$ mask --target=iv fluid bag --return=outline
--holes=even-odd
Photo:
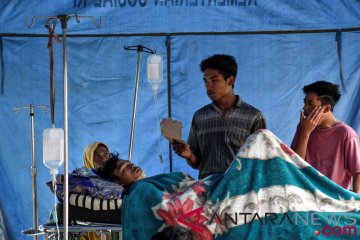
[[[64,133],[63,129],[59,128],[47,128],[49,129],[44,129],[43,136],[43,162],[45,166],[53,171],[61,166],[64,160]]]
[[[154,55],[150,55],[147,59],[147,72],[148,82],[151,84],[157,84],[157,85],[161,83],[163,79],[163,60],[161,56],[156,54],[152,54]]]

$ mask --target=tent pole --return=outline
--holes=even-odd
[[[172,117],[171,102],[171,37],[169,34],[167,37],[166,35],[166,40],[167,58],[167,84],[168,90],[167,88],[168,102],[168,117],[170,118]],[[170,174],[173,170],[173,166],[172,151],[172,146],[170,142],[169,141],[168,147],[169,145],[169,168]]]

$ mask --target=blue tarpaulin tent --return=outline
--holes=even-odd
[[[0,181],[2,192],[0,199],[2,213],[0,230],[4,239],[29,239],[20,232],[33,226],[31,177],[31,140],[29,110],[25,109],[16,114],[13,109],[19,106],[50,105],[48,30],[44,27],[49,16],[72,15],[67,24],[67,41],[69,170],[82,166],[84,146],[93,141],[105,141],[112,151],[117,151],[123,159],[128,156],[137,56],[136,51],[125,51],[124,46],[142,45],[155,50],[164,58],[164,78],[156,99],[146,78],[146,59],[149,54],[142,53],[133,154],[133,162],[142,167],[149,176],[171,171],[185,171],[196,178],[197,172],[189,167],[184,160],[171,153],[168,143],[160,134],[159,120],[168,116],[183,122],[182,137],[186,140],[194,111],[210,101],[206,95],[199,64],[202,59],[216,53],[230,54],[236,57],[239,67],[239,71],[234,90],[247,102],[262,110],[266,117],[269,129],[285,142],[290,144],[298,121],[303,99],[302,86],[318,80],[326,80],[339,84],[343,95],[335,110],[336,117],[352,126],[358,133],[360,129],[360,1],[356,0],[305,0],[145,0],[87,0],[39,1],[1,0],[0,8]],[[42,164],[42,135],[44,128],[51,128],[51,114],[35,108],[34,117],[39,223],[46,223],[55,199],[45,184],[51,177],[48,169]],[[63,47],[54,40],[55,114],[55,125],[60,128],[64,126],[63,77]],[[59,21],[54,31],[61,37],[61,25]]]

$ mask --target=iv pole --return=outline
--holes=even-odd
[[[77,14],[73,14],[71,15],[60,15],[55,17],[53,16],[37,16],[33,17],[30,25],[26,24],[29,28],[33,26],[36,19],[43,18],[59,20],[61,21],[62,34],[63,52],[63,84],[64,92],[63,96],[64,100],[64,182],[65,180],[64,189],[64,199],[63,208],[64,240],[68,240],[68,235],[69,231],[68,226],[68,199],[69,195],[68,190],[68,95],[67,72],[67,53],[66,51],[67,47],[66,42],[67,26],[67,22],[70,18],[75,17],[77,22],[80,23],[80,18],[90,18],[95,26],[101,27],[101,17],[100,18],[100,22],[98,25],[93,17],[85,16],[80,16]]]
[[[154,54],[157,52],[153,50],[141,45],[137,45],[135,46],[124,46],[125,51],[126,50],[136,50],[138,54],[136,72],[135,90],[133,106],[132,122],[131,127],[130,141],[129,148],[128,159],[131,163],[132,159],[132,151],[133,147],[134,131],[135,127],[136,111],[137,104],[138,88],[140,75],[140,71],[141,53],[144,52]]]
[[[48,112],[47,111],[48,106],[42,105],[38,105],[38,106],[30,104],[29,106],[19,106],[14,108],[14,111],[19,114],[22,109],[29,108],[30,110],[30,117],[31,139],[31,149],[32,163],[31,168],[32,184],[32,188],[33,210],[33,228],[28,229],[23,231],[22,232],[26,234],[34,235],[34,239],[37,240],[38,238],[37,234],[40,234],[41,232],[38,228],[38,220],[37,199],[37,188],[36,173],[37,175],[35,156],[35,144],[34,123],[34,108],[41,108],[44,113]]]

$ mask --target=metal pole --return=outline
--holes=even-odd
[[[31,166],[32,186],[33,214],[33,228],[32,228],[22,231],[25,234],[33,235],[35,240],[39,239],[38,238],[37,234],[41,234],[41,232],[38,228],[38,218],[37,197],[37,171],[36,167],[35,150],[35,143],[34,122],[34,108],[38,107],[42,108],[43,112],[46,112],[47,108],[45,105],[37,106],[31,104],[28,106],[22,106],[16,107],[15,106],[14,111],[18,113],[24,108],[29,108],[30,110],[30,118],[31,140],[31,157],[32,161]]]
[[[69,197],[68,184],[68,96],[67,73],[67,55],[66,48],[67,50],[66,40],[67,24],[68,16],[61,16],[62,35],[63,49],[63,79],[64,97],[63,95],[64,101],[64,179],[65,183],[64,186],[64,201],[63,208],[64,240],[68,240],[68,231],[69,233],[68,224],[68,201]]]
[[[136,76],[135,91],[133,107],[132,123],[131,127],[130,144],[128,158],[129,161],[132,161],[132,155],[133,143],[134,133],[136,114],[137,99],[138,93],[138,87],[140,75],[140,70],[141,54],[142,50],[143,52],[143,48],[142,46],[138,46],[137,52],[138,52],[137,66],[136,71]]]
[[[31,103],[30,106],[30,120],[31,136],[32,162],[31,170],[32,180],[32,186],[33,192],[32,190],[33,206],[33,223],[34,229],[38,229],[38,220],[37,201],[37,184],[36,177],[37,171],[36,173],[35,153],[35,143],[34,124],[34,107]],[[34,240],[38,240],[38,236],[34,236]]]
[[[52,19],[56,18],[61,20],[62,30],[63,52],[63,71],[64,105],[64,202],[63,206],[64,232],[64,239],[68,240],[68,199],[69,194],[68,189],[68,96],[67,73],[67,62],[66,47],[67,22],[71,17],[75,17],[79,24],[81,18],[90,18],[95,26],[100,28],[102,24],[102,17],[100,17],[100,21],[98,24],[93,17],[89,16],[80,16],[77,14],[73,15],[60,15],[55,17],[51,16],[33,16],[31,24],[26,24],[30,29],[34,24],[35,20],[42,18]],[[23,231],[24,234],[33,234],[32,232],[28,231]],[[52,125],[54,126],[54,122]]]
[[[171,94],[171,51],[171,39],[169,35],[166,38],[167,59],[167,86],[168,102],[168,117],[170,118],[172,117],[171,100],[172,95]],[[169,145],[169,168],[170,174],[173,170],[172,146],[170,142],[169,141],[168,147]]]

